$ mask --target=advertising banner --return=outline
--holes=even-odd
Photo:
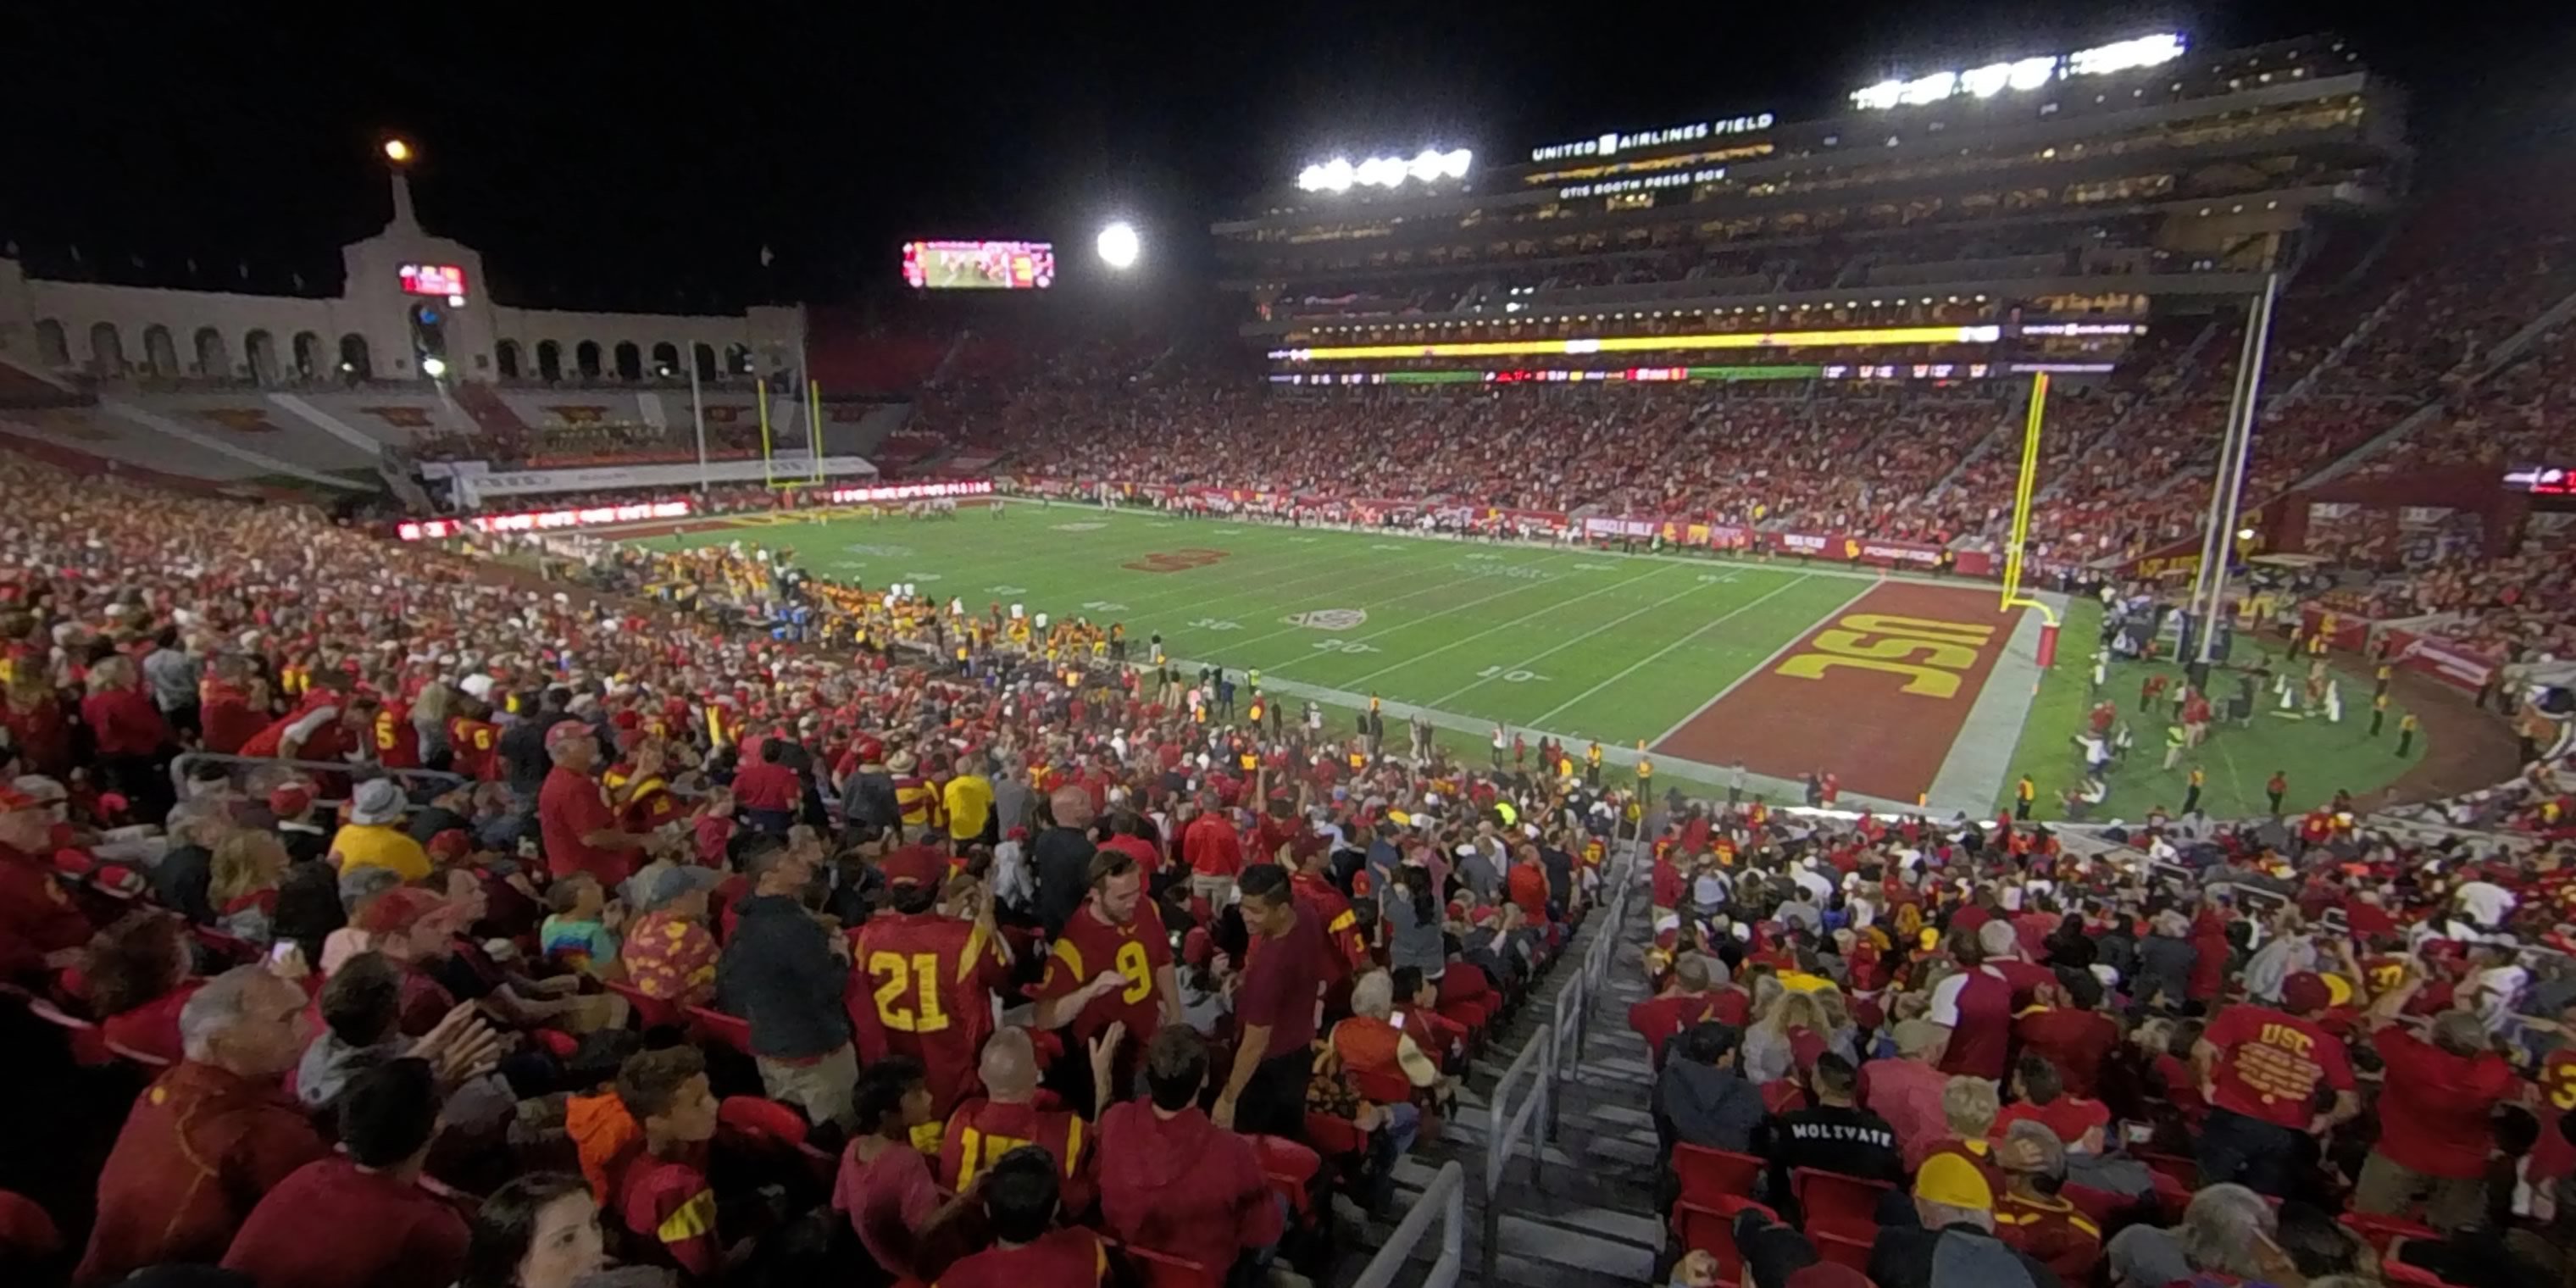
[[[2429,675],[2464,691],[2475,692],[2484,686],[2501,665],[2500,660],[2445,637],[2397,629],[2386,632],[2391,660],[2401,667]]]

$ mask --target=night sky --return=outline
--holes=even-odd
[[[1058,241],[1070,279],[1089,266],[1091,233],[1109,216],[1134,218],[1165,286],[1193,286],[1202,272],[1206,223],[1310,161],[1344,153],[1465,145],[1497,163],[1539,143],[1766,109],[1793,120],[1835,110],[1846,91],[1884,76],[2073,48],[2173,28],[2209,49],[2333,28],[2410,89],[2416,137],[2473,131],[2525,67],[2569,109],[2566,17],[2542,31],[2460,31],[2436,20],[2489,7],[2301,0],[2247,6],[1917,1],[1828,5],[1390,4],[931,7],[944,25],[889,24],[881,6],[343,6],[19,4],[0,21],[0,234],[38,274],[210,289],[330,291],[341,243],[372,233],[387,216],[376,141],[397,130],[423,150],[414,185],[424,223],[484,251],[500,299],[561,307],[731,310],[762,299],[844,301],[899,292],[896,245],[910,237],[1025,237]]]

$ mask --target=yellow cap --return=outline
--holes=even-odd
[[[1982,1170],[1959,1154],[1945,1152],[1930,1155],[1919,1169],[1914,1188],[1914,1197],[1951,1207],[1969,1210],[1990,1210],[1993,1205],[1992,1188]]]

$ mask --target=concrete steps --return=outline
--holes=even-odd
[[[1534,1170],[1525,1156],[1510,1162],[1494,1204],[1501,1217],[1493,1288],[1631,1288],[1654,1277],[1661,1253],[1662,1227],[1653,1209],[1657,1175],[1656,1138],[1647,1105],[1650,1077],[1642,1047],[1626,1026],[1627,1007],[1645,996],[1640,957],[1646,932],[1640,903],[1613,955],[1606,983],[1584,1017],[1580,1055],[1569,1048],[1557,1088],[1556,1129]],[[1520,1015],[1471,1065],[1456,1114],[1444,1124],[1441,1141],[1420,1145],[1397,1169],[1398,1200],[1382,1218],[1367,1218],[1346,1201],[1337,1202],[1343,1248],[1330,1282],[1348,1288],[1444,1165],[1456,1161],[1467,1173],[1463,1282],[1479,1282],[1484,1258],[1485,1170],[1492,1129],[1487,1096],[1510,1062],[1546,1027],[1556,990],[1569,987],[1602,920],[1596,916],[1577,936]],[[1393,1283],[1418,1284],[1440,1251],[1437,1223]]]

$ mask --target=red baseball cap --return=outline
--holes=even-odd
[[[400,887],[385,892],[363,906],[351,920],[353,928],[372,934],[405,933],[430,914],[444,907],[445,900],[427,890],[410,887]]]
[[[2289,976],[2282,985],[2282,997],[2285,1007],[2294,1013],[2326,1009],[2333,1004],[2332,992],[2322,977],[2315,972],[2299,972]]]
[[[272,789],[267,798],[267,805],[272,815],[280,819],[294,818],[309,810],[313,802],[313,795],[309,788],[299,783],[289,783]]]
[[[440,831],[431,838],[426,847],[427,852],[434,860],[451,861],[467,857],[473,850],[472,836],[463,828],[451,828]]]
[[[879,868],[891,886],[935,885],[944,879],[948,866],[947,859],[936,848],[924,845],[912,845],[897,849],[880,861]]]
[[[559,721],[547,729],[544,742],[548,751],[574,738],[595,739],[595,732],[589,724],[579,719],[567,719]]]

